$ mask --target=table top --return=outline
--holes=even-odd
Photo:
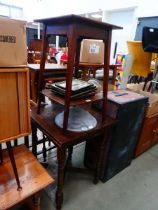
[[[88,111],[96,118],[97,122],[97,126],[93,129],[88,131],[78,132],[73,132],[67,131],[67,133],[64,133],[62,129],[57,126],[54,121],[55,116],[60,112],[64,111],[64,106],[60,105],[52,104],[51,105],[47,105],[43,108],[44,107],[41,107],[40,114],[37,114],[37,109],[36,105],[31,105],[31,111],[30,116],[31,114],[31,120],[37,124],[39,128],[40,128],[46,132],[47,136],[52,138],[55,145],[59,147],[66,147],[73,144],[74,145],[84,141],[91,136],[95,136],[101,134],[106,128],[111,127],[115,125],[117,121],[107,116],[106,117],[105,121],[103,123],[102,120],[101,113],[96,111],[97,110],[92,109],[90,104],[83,105],[82,107],[86,110]]]
[[[29,197],[40,191],[54,181],[30,151],[23,145],[16,147],[14,147],[14,154],[18,171],[19,176],[22,189],[21,191],[17,191],[17,185],[12,167],[10,160],[8,156],[8,152],[6,149],[3,153],[4,161],[0,166],[0,210],[7,209],[8,209],[19,203]]]
[[[56,70],[61,69],[65,70],[67,69],[67,65],[65,64],[64,65],[58,64],[46,63],[45,65],[45,69],[48,70],[54,70],[52,69]],[[104,64],[87,63],[79,63],[79,66],[82,67],[92,67],[103,68],[104,66]],[[28,64],[27,67],[34,70],[39,70],[40,68],[40,64]],[[122,65],[118,64],[110,64],[109,66],[110,68],[115,67],[119,67]],[[66,63],[66,61],[64,62]]]
[[[40,22],[45,24],[49,26],[54,25],[65,25],[74,23],[78,23],[79,24],[92,26],[101,28],[118,29],[122,29],[122,27],[121,27],[107,23],[95,20],[77,15],[72,14],[70,15],[60,16],[56,17],[43,19],[38,19],[34,21],[39,22]]]
[[[66,70],[67,69],[67,65],[54,64],[50,63],[46,63],[45,66],[45,70]],[[29,64],[27,65],[28,67],[29,68],[33,70],[38,71],[40,68],[40,64]]]

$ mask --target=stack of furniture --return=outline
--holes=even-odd
[[[38,127],[57,147],[58,169],[58,176],[56,196],[56,201],[57,209],[61,209],[63,198],[63,189],[66,153],[67,148],[69,151],[68,159],[71,159],[72,151],[72,147],[77,144],[88,140],[92,136],[100,136],[100,150],[98,154],[98,160],[94,172],[94,182],[97,183],[100,175],[100,169],[104,150],[109,139],[111,131],[116,122],[116,121],[107,116],[106,115],[108,81],[109,69],[109,61],[112,29],[119,29],[120,27],[100,22],[74,15],[70,15],[66,16],[47,19],[36,20],[44,24],[44,29],[42,57],[40,67],[38,87],[38,97],[39,95],[38,107],[34,106],[32,108],[31,115],[34,147],[34,154],[36,154],[36,146],[37,138],[36,131]],[[80,46],[83,38],[99,39],[103,40],[105,49],[104,50],[104,72],[103,91],[99,92],[94,96],[82,99],[71,99],[71,90],[73,75],[74,71],[76,77],[78,76],[80,52]],[[66,85],[65,98],[56,95],[50,90],[43,90],[42,82],[45,66],[47,43],[50,34],[67,36],[68,42],[68,57],[66,77]],[[88,130],[82,130],[79,132],[73,132],[69,131],[69,114],[71,106],[80,107],[89,113],[96,119],[97,123],[95,127]],[[96,112],[91,106],[92,101],[95,101],[100,99],[103,103],[103,112],[101,113]],[[63,111],[63,119],[62,128],[59,128],[54,122],[57,115]],[[44,107],[41,106],[41,95],[47,96],[53,103]]]

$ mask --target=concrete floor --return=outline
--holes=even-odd
[[[66,177],[64,188],[64,195],[63,210],[158,210],[158,145],[156,145],[142,155],[137,158],[133,160],[132,164],[110,180],[105,183],[99,182],[96,186],[92,182],[92,178],[90,175],[86,175],[75,173],[68,173]],[[43,192],[41,198],[41,210],[55,210],[55,205],[54,200],[51,200],[45,192]],[[75,158],[76,163],[83,155],[79,153],[77,158]]]

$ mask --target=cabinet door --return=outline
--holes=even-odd
[[[154,134],[155,136],[154,130],[155,132],[154,128],[158,120],[158,114],[157,116],[151,117],[146,117],[143,124],[139,138],[137,142],[136,150],[135,153],[135,157],[136,157],[142,153],[146,150],[151,147],[153,139],[154,139]],[[158,130],[158,125],[157,128]],[[157,134],[158,136],[158,131]]]
[[[154,117],[156,118],[155,123],[153,127],[153,140],[152,138],[151,143],[152,145],[158,142],[158,115]]]

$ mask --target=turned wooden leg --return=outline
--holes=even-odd
[[[71,162],[72,160],[73,147],[74,146],[68,148],[68,161]]]
[[[42,150],[43,156],[43,161],[46,162],[47,155],[46,144],[45,146],[46,142],[46,138],[44,134],[43,135],[43,146]]]
[[[107,128],[109,129],[106,129],[104,133],[101,137],[102,139],[100,145],[100,147],[98,153],[98,159],[97,161],[95,173],[93,183],[96,184],[98,183],[101,173],[103,165],[103,163],[106,164],[108,152],[110,143],[111,135],[111,128]]]
[[[27,148],[29,148],[29,136],[25,136],[24,139],[24,143]]]
[[[64,174],[64,179],[65,181],[66,172],[69,166],[71,166],[72,159],[73,147],[74,146],[72,146],[68,148],[68,155],[67,160],[65,165]]]
[[[17,169],[15,160],[14,155],[12,148],[11,143],[9,140],[8,142],[6,142],[7,147],[10,159],[12,165],[16,180],[18,186],[17,190],[19,191],[22,190],[22,187],[21,187],[19,178]]]
[[[57,210],[61,210],[62,205],[63,201],[63,192],[64,176],[64,171],[66,156],[66,149],[64,148],[57,148],[57,152],[58,164],[58,178],[57,183],[56,198],[56,208]]]
[[[3,155],[2,144],[0,144],[0,157],[1,165],[3,162]]]
[[[37,144],[38,140],[37,133],[37,129],[36,125],[32,122],[31,121],[32,133],[32,152],[37,158]]]
[[[36,193],[30,197],[30,198],[26,200],[27,209],[34,210],[40,210],[40,192],[38,192]]]
[[[37,193],[33,195],[33,210],[40,210],[40,193]]]
[[[18,140],[16,138],[14,141],[14,146],[17,146],[18,144]]]

